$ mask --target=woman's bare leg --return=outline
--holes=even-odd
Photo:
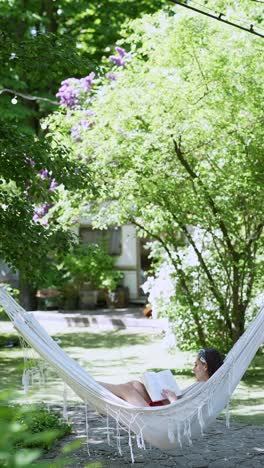
[[[137,381],[132,381],[122,384],[113,384],[102,382],[97,382],[99,383],[114,394],[124,400],[136,406],[145,407],[149,406],[148,402],[150,401],[150,397],[146,391],[144,386],[141,382]]]

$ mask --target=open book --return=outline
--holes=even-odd
[[[177,383],[173,375],[170,370],[165,370],[157,372],[145,372],[142,376],[142,380],[150,397],[153,402],[164,400],[164,398],[161,393],[163,389],[167,389],[173,391],[178,396],[182,395],[182,392]]]

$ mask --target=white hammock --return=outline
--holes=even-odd
[[[98,412],[114,418],[117,424],[117,428],[119,432],[119,424],[126,428],[129,434],[129,443],[133,462],[133,455],[131,441],[131,433],[136,433],[138,445],[144,448],[144,440],[161,449],[170,450],[186,442],[191,443],[192,438],[203,434],[203,429],[213,422],[218,414],[226,407],[232,394],[264,339],[264,309],[262,309],[243,335],[236,343],[228,354],[224,363],[210,379],[203,384],[191,387],[184,397],[167,406],[139,408],[132,405],[117,397],[94,380],[79,364],[66,354],[48,334],[31,313],[25,311],[8,293],[4,287],[0,287],[0,303],[5,309],[16,329],[31,346],[37,351],[39,355],[53,367],[68,386],[87,404]]]

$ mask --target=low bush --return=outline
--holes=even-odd
[[[25,447],[39,447],[47,450],[51,448],[55,441],[71,433],[71,425],[64,422],[59,413],[52,410],[48,411],[45,407],[36,407],[32,409],[32,407],[22,407],[17,418],[18,423],[24,425],[26,428],[28,433],[32,435],[32,437],[25,440],[18,441],[18,445]],[[38,436],[47,435],[49,430],[49,436],[43,438]]]
[[[49,450],[58,439],[63,437],[71,432],[71,426],[63,422],[59,414],[54,411],[49,411],[43,407],[12,404],[7,401],[10,395],[3,392],[0,396],[0,466],[6,468],[29,467],[38,459],[44,451]],[[34,466],[49,466],[42,462]]]

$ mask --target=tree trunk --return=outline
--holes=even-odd
[[[26,310],[36,310],[37,308],[37,304],[36,289],[34,288],[20,276],[20,294],[19,298],[21,306]]]

